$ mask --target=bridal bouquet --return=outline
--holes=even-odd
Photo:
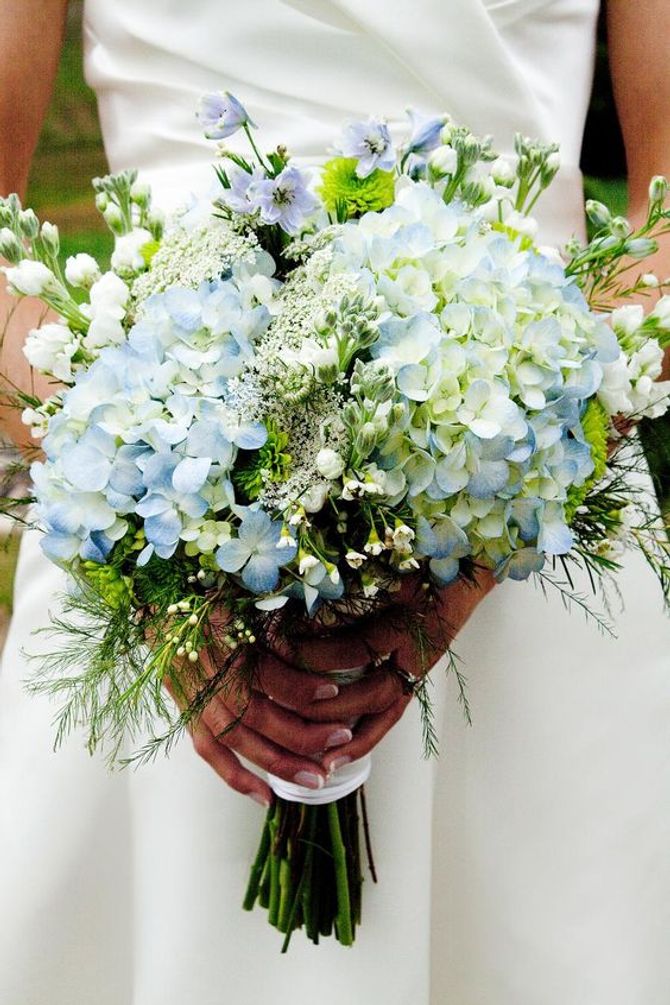
[[[595,236],[560,252],[538,246],[532,208],[558,170],[557,148],[516,137],[514,155],[504,156],[447,117],[410,115],[405,139],[396,146],[384,121],[373,118],[347,125],[324,166],[311,172],[293,162],[284,147],[262,154],[243,106],[229,93],[203,97],[198,115],[209,138],[221,141],[241,129],[251,143],[248,158],[219,145],[213,198],[188,203],[166,225],[134,170],[94,181],[97,205],[116,237],[109,271],[85,253],[60,262],[58,232],[11,197],[0,204],[0,245],[10,291],[40,297],[58,316],[29,333],[24,351],[32,367],[54,379],[54,394],[45,400],[16,395],[45,455],[30,467],[44,553],[71,573],[73,585],[52,628],[60,642],[31,685],[62,698],[57,738],[83,722],[92,749],[102,742],[120,760],[128,739],[145,738],[130,757],[145,759],[173,741],[220,689],[252,686],[259,653],[385,610],[408,577],[420,585],[426,610],[449,584],[486,568],[499,580],[534,578],[588,608],[572,587],[571,568],[582,567],[597,584],[614,577],[624,547],[641,549],[668,593],[670,570],[666,532],[635,474],[642,464],[631,426],[666,410],[670,385],[658,382],[664,348],[670,345],[670,296],[637,264],[656,250],[655,237],[670,230],[666,179],[651,181],[648,219],[638,230],[597,202],[586,205]],[[369,760],[340,768],[318,793],[271,777],[277,799],[269,811],[244,905],[260,902],[286,939],[300,926],[314,942],[333,932],[342,944],[352,944],[361,909],[360,802]],[[430,708],[423,680],[410,681],[421,703],[430,740]],[[421,611],[407,614],[406,631],[425,632]],[[636,301],[654,293],[651,311]]]

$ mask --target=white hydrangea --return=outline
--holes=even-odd
[[[30,365],[40,372],[54,377],[61,381],[68,382],[72,380],[72,358],[79,347],[79,339],[66,325],[58,323],[48,323],[30,331],[23,347],[23,352]]]

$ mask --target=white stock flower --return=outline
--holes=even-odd
[[[632,386],[628,370],[628,361],[623,351],[615,362],[603,364],[603,378],[598,391],[598,399],[609,415],[626,414],[630,415],[633,411],[633,405],[631,400]]]
[[[7,280],[9,291],[15,294],[29,296],[40,296],[56,285],[55,275],[45,264],[34,260],[24,259],[15,267],[11,268],[7,267],[3,269]]]
[[[111,267],[117,272],[123,274],[133,274],[141,272],[147,267],[147,263],[142,253],[143,249],[154,240],[152,234],[144,228],[137,228],[128,233],[116,238],[115,248],[111,258]]]
[[[125,339],[125,332],[122,324],[129,295],[129,288],[118,275],[111,271],[104,274],[90,289],[90,302],[88,313],[91,320],[88,332],[84,339],[84,344],[87,349],[96,350],[108,345],[119,345]]]
[[[60,380],[68,382],[72,379],[71,360],[79,345],[78,339],[67,326],[57,323],[48,323],[30,331],[23,347],[23,352],[30,365],[41,372],[55,377]]]
[[[642,305],[634,304],[628,304],[613,311],[611,317],[611,323],[615,333],[625,336],[630,336],[639,330],[644,320],[644,309]]]
[[[101,273],[98,263],[91,255],[84,253],[80,253],[67,259],[65,267],[65,277],[68,283],[73,286],[79,288],[88,289],[101,278]]]
[[[325,478],[332,480],[339,478],[343,472],[345,467],[345,462],[339,453],[331,448],[323,448],[318,453],[316,459],[316,466],[319,473]]]

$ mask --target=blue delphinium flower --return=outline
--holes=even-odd
[[[441,142],[441,133],[447,119],[445,115],[435,117],[427,116],[417,112],[413,109],[407,109],[412,131],[407,148],[408,153],[412,153],[422,156],[437,148]]]
[[[237,538],[232,538],[219,547],[215,555],[218,566],[225,572],[241,572],[242,581],[246,587],[255,593],[264,593],[275,589],[279,580],[279,568],[287,564],[295,557],[297,546],[289,544],[278,548],[283,525],[282,521],[272,520],[265,511],[248,509],[243,515]]]
[[[210,139],[224,139],[232,135],[241,128],[254,125],[244,107],[233,95],[227,92],[212,92],[204,94],[201,98],[198,107],[197,116],[204,129],[206,137]]]
[[[352,123],[344,128],[340,145],[340,149],[343,156],[356,158],[358,162],[356,172],[360,178],[368,177],[375,169],[392,170],[396,162],[396,154],[387,124],[382,120],[371,117],[364,121]]]
[[[253,207],[259,211],[262,222],[270,225],[277,224],[287,233],[292,235],[298,233],[308,217],[318,208],[319,202],[309,190],[305,173],[291,165],[282,170],[276,178],[267,178],[255,183],[251,189],[250,196]]]

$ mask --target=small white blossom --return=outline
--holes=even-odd
[[[92,285],[100,279],[101,274],[99,266],[95,259],[90,255],[85,253],[81,253],[74,256],[68,257],[65,267],[65,278],[72,286],[85,289],[89,289]]]
[[[72,358],[79,346],[79,341],[72,331],[65,325],[57,323],[48,323],[29,332],[23,347],[23,352],[30,365],[41,372],[53,376],[62,381],[69,382],[72,378]]]
[[[90,289],[90,304],[88,308],[90,323],[88,332],[84,339],[84,344],[87,349],[96,350],[108,345],[120,344],[126,338],[122,322],[125,316],[129,293],[129,289],[125,282],[112,271],[104,274]]]
[[[111,258],[111,267],[117,272],[124,275],[132,275],[144,271],[148,265],[143,254],[143,249],[154,241],[152,234],[144,228],[137,228],[128,233],[116,238],[115,248]]]
[[[319,565],[319,560],[313,555],[307,554],[303,554],[299,561],[299,575],[303,576],[312,569]]]
[[[330,448],[323,448],[318,453],[316,459],[316,465],[317,469],[322,476],[330,480],[338,479],[343,472],[345,467],[345,463],[341,455],[336,451]]]
[[[345,555],[345,560],[351,568],[359,568],[367,559],[366,555],[351,549]]]
[[[11,293],[28,296],[41,296],[57,285],[53,272],[44,264],[35,260],[24,259],[15,268],[6,267],[2,270],[7,278],[8,288]]]

